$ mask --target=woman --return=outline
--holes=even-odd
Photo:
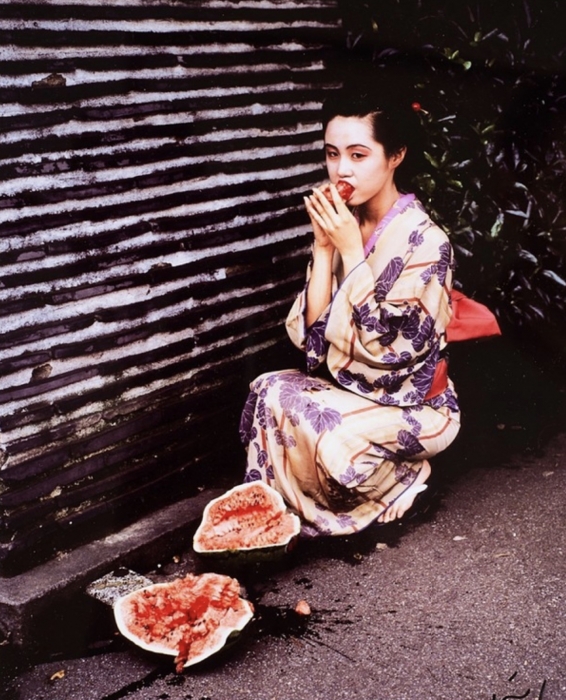
[[[432,472],[428,459],[449,446],[459,431],[459,410],[452,383],[444,374],[445,329],[451,317],[450,298],[453,262],[452,250],[446,234],[432,222],[414,195],[401,192],[400,175],[409,164],[418,118],[410,106],[395,108],[364,95],[356,101],[342,95],[329,101],[324,112],[324,138],[329,185],[315,190],[304,202],[315,234],[306,285],[291,309],[286,324],[291,341],[306,353],[307,374],[294,370],[265,373],[251,383],[251,391],[242,416],[241,436],[248,449],[247,481],[261,479],[276,489],[303,520],[303,533],[339,535],[359,531],[374,521],[389,522],[404,515]],[[341,199],[335,186],[341,179],[354,187],[346,205]]]

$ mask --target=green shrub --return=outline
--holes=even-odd
[[[566,309],[566,142],[564,137],[566,98],[564,16],[560,0],[485,0],[454,2],[450,0],[348,0],[340,4],[347,37],[346,74],[353,68],[393,72],[421,106],[423,123],[428,137],[427,166],[416,183],[431,214],[450,233],[458,263],[457,277],[466,292],[490,304],[504,327],[540,339],[548,345],[565,344],[559,333]]]

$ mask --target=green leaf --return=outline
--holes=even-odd
[[[457,244],[454,244],[454,248],[456,252],[460,254],[462,256],[468,258],[473,257],[473,253],[469,250]]]
[[[528,218],[529,214],[528,212],[524,212],[520,210],[514,209],[507,209],[506,208],[505,213],[515,216],[523,218]]]
[[[557,284],[562,287],[566,287],[566,281],[552,270],[542,270],[541,274],[545,277],[551,280]]]
[[[462,169],[466,167],[472,163],[472,159],[468,159],[460,162],[454,163],[450,166],[450,169],[454,170],[458,170]]]
[[[538,307],[531,304],[527,304],[527,309],[530,309],[533,313],[536,316],[543,320],[545,319],[545,315],[543,311]]]
[[[535,265],[538,265],[538,260],[533,254],[526,250],[522,249],[520,249],[519,254],[519,258],[520,258],[529,262]]]
[[[440,168],[440,164],[439,163],[432,155],[425,151],[424,155],[426,159],[434,168],[438,169]]]
[[[496,220],[492,226],[489,234],[491,238],[497,238],[503,226],[504,220],[504,215],[501,211],[497,216]]]

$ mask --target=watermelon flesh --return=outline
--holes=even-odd
[[[335,186],[339,195],[344,202],[347,202],[351,198],[355,188],[348,182],[343,180],[339,180]],[[333,204],[332,194],[328,185],[323,191],[323,193],[331,204]]]
[[[204,510],[202,522],[195,534],[193,542],[195,551],[204,554],[276,549],[287,550],[300,532],[300,519],[288,511],[280,495],[273,489],[259,480],[235,487],[222,496],[210,502]]]
[[[253,608],[250,602],[240,597],[240,585],[237,580],[228,576],[211,573],[198,575],[189,574],[183,578],[142,588],[118,599],[114,606],[114,613],[118,628],[123,635],[142,648],[154,652],[174,655],[177,671],[201,661],[224,648],[229,638],[240,632],[253,617]]]

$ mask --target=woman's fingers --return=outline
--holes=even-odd
[[[331,244],[330,239],[325,230],[326,226],[324,221],[316,211],[312,204],[307,197],[303,197],[306,209],[312,224],[315,240],[321,245],[325,246]]]
[[[326,224],[319,210],[311,200],[310,198],[304,196],[304,200],[307,211],[312,220],[317,223],[320,227],[326,228]]]
[[[343,217],[349,214],[350,212],[343,199],[340,195],[337,188],[334,184],[330,183],[324,187],[324,192],[322,188],[314,188],[312,193],[316,193],[326,210],[332,213],[337,213]]]
[[[351,212],[343,203],[339,205],[340,212],[330,203],[319,188],[314,188],[312,194],[304,200],[315,231],[315,236],[317,236],[316,226],[328,238],[330,243],[337,248],[341,255],[357,259],[363,252],[363,246],[361,246],[361,234],[359,226]]]
[[[314,210],[321,218],[324,221],[327,228],[335,227],[341,223],[342,218],[338,213],[334,206],[330,203],[326,197],[318,188],[314,188],[313,193],[309,198]]]
[[[335,209],[340,213],[349,212],[349,211],[344,201],[338,192],[337,188],[334,184],[330,183],[329,189]]]

